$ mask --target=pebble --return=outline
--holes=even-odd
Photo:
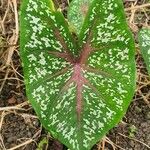
[[[141,127],[143,128],[147,127],[147,122],[143,122],[142,124],[141,122]]]
[[[40,124],[38,120],[34,120],[33,123],[35,127],[39,127],[39,123]]]
[[[142,109],[140,107],[136,106],[135,105],[135,110],[137,113],[141,113],[142,111]]]
[[[133,142],[132,139],[130,143],[131,147],[134,147],[135,145],[134,140]]]
[[[8,143],[10,143],[16,140],[18,138],[15,136],[11,137],[10,136],[7,140]]]
[[[29,131],[28,130],[27,135],[29,138],[32,137],[32,133]]]
[[[134,150],[132,148],[128,148],[127,150]]]
[[[146,144],[150,145],[150,134],[147,138],[148,143]]]
[[[150,110],[146,115],[146,119],[150,120]]]
[[[8,103],[11,104],[15,104],[16,103],[16,99],[14,97],[10,97],[12,98],[8,99]]]

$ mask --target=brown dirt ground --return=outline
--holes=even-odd
[[[66,150],[67,148],[52,138],[49,133],[42,128],[40,123],[34,111],[31,106],[27,101],[23,79],[22,67],[20,62],[19,51],[18,34],[19,30],[18,25],[18,13],[20,2],[19,0],[0,0],[0,150],[62,150],[62,149]],[[138,44],[137,35],[137,31],[144,26],[150,26],[150,2],[147,0],[124,0],[124,4],[126,12],[128,23],[134,35],[136,43],[136,47],[137,53],[136,52],[137,72],[137,86],[136,93],[130,106],[125,116],[118,126],[113,129],[104,137],[102,141],[96,144],[93,148],[93,150],[150,150],[150,79],[148,76],[146,68],[140,53]],[[57,1],[64,12],[66,11],[67,0]],[[47,143],[43,144],[43,148],[36,149],[38,148],[42,140],[42,139],[46,139]]]

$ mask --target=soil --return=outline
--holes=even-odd
[[[20,1],[17,1],[17,5],[15,1],[5,0],[0,0],[0,68],[0,150],[58,150],[67,150],[67,148],[63,145],[51,137],[51,135],[44,129],[42,127],[34,111],[31,106],[27,101],[23,79],[22,69],[19,54],[19,46],[18,42],[17,29],[15,17],[15,6],[20,6]],[[103,140],[98,143],[94,146],[92,150],[150,150],[150,77],[149,77],[143,60],[139,51],[137,36],[138,30],[144,26],[150,26],[150,7],[145,7],[144,4],[148,4],[148,0],[124,0],[125,9],[132,8],[132,10],[126,11],[126,14],[129,26],[131,29],[135,37],[137,54],[136,53],[137,71],[137,86],[136,93],[130,106],[123,120],[104,137]],[[67,0],[55,1],[61,8],[65,15],[66,13],[67,9]],[[136,9],[137,5],[142,7],[140,9]],[[41,143],[45,140],[44,144]]]

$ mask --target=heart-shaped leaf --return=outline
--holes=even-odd
[[[88,11],[80,33],[78,39],[77,44],[69,31],[69,27],[61,13],[53,9],[51,0],[24,0],[22,6],[20,21],[21,23],[21,32],[20,36],[21,42],[21,56],[23,64],[25,80],[27,95],[43,125],[52,135],[66,145],[72,150],[88,150],[110,130],[114,126],[118,123],[125,113],[134,93],[135,87],[135,72],[134,49],[134,44],[132,36],[127,26],[124,15],[122,2],[118,0],[100,0],[102,1],[93,0]]]
[[[149,72],[149,76],[150,74],[150,29],[146,28],[142,29],[139,33],[139,43],[142,55],[146,64],[148,72]]]

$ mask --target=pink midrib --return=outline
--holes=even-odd
[[[82,50],[82,51],[79,58],[74,58],[73,55],[70,54],[67,46],[63,38],[60,34],[58,30],[55,31],[58,31],[54,34],[56,34],[56,36],[62,45],[63,45],[64,51],[65,52],[61,53],[53,51],[49,51],[49,54],[53,55],[59,58],[62,58],[69,62],[73,65],[73,68],[74,70],[72,75],[65,85],[63,89],[67,89],[69,85],[73,82],[76,83],[77,89],[76,100],[77,98],[76,105],[76,110],[78,122],[79,124],[81,120],[82,107],[83,105],[83,98],[82,94],[83,90],[83,85],[90,85],[89,81],[83,76],[82,67],[83,66],[85,66],[85,64],[90,54],[93,50],[90,44],[91,36],[91,32],[89,32],[89,36],[86,43],[83,45]]]
[[[70,78],[66,83],[61,90],[61,92],[65,91],[70,87],[68,86],[72,83],[75,83],[76,85],[76,111],[78,123],[79,127],[80,126],[81,118],[81,116],[83,108],[83,86],[86,85],[90,87],[93,91],[97,93],[97,89],[91,85],[91,84],[88,79],[85,78],[83,74],[83,70],[84,66],[78,63],[77,63],[73,65],[73,72]],[[61,72],[61,73],[65,73],[65,70]]]
[[[83,102],[82,104],[83,99],[82,101],[83,96],[82,95],[83,89],[83,85],[90,85],[89,81],[83,76],[82,67],[80,64],[77,63],[73,65],[73,72],[71,76],[61,90],[61,93],[65,91],[67,91],[67,88],[68,90],[70,84],[73,83],[75,83],[76,87],[76,107],[77,119],[79,124],[77,125],[80,125],[81,117]],[[64,69],[59,73],[63,74],[67,71]]]
[[[83,85],[86,84],[86,80],[83,76],[82,72],[82,68],[81,68],[80,64],[75,64],[74,69],[74,70],[73,74],[71,78],[72,82],[75,82],[77,87],[77,91],[76,100],[77,98],[76,107],[77,116],[79,123],[81,119],[82,105],[82,97]]]
[[[83,50],[78,60],[77,58],[75,62],[75,58],[71,58],[69,54],[66,52],[67,53],[62,53],[51,51],[49,51],[49,54],[53,55],[59,58],[62,58],[71,63],[73,67],[73,73],[69,80],[67,82],[62,90],[67,90],[70,84],[74,82],[76,85],[76,111],[78,123],[79,126],[81,121],[81,117],[83,106],[83,94],[82,96],[83,89],[83,85],[87,85],[91,84],[89,82],[83,75],[82,69],[85,67],[82,67],[86,65],[84,65],[86,61],[86,60],[88,57],[91,51],[91,48],[88,43],[86,43],[83,48]]]

